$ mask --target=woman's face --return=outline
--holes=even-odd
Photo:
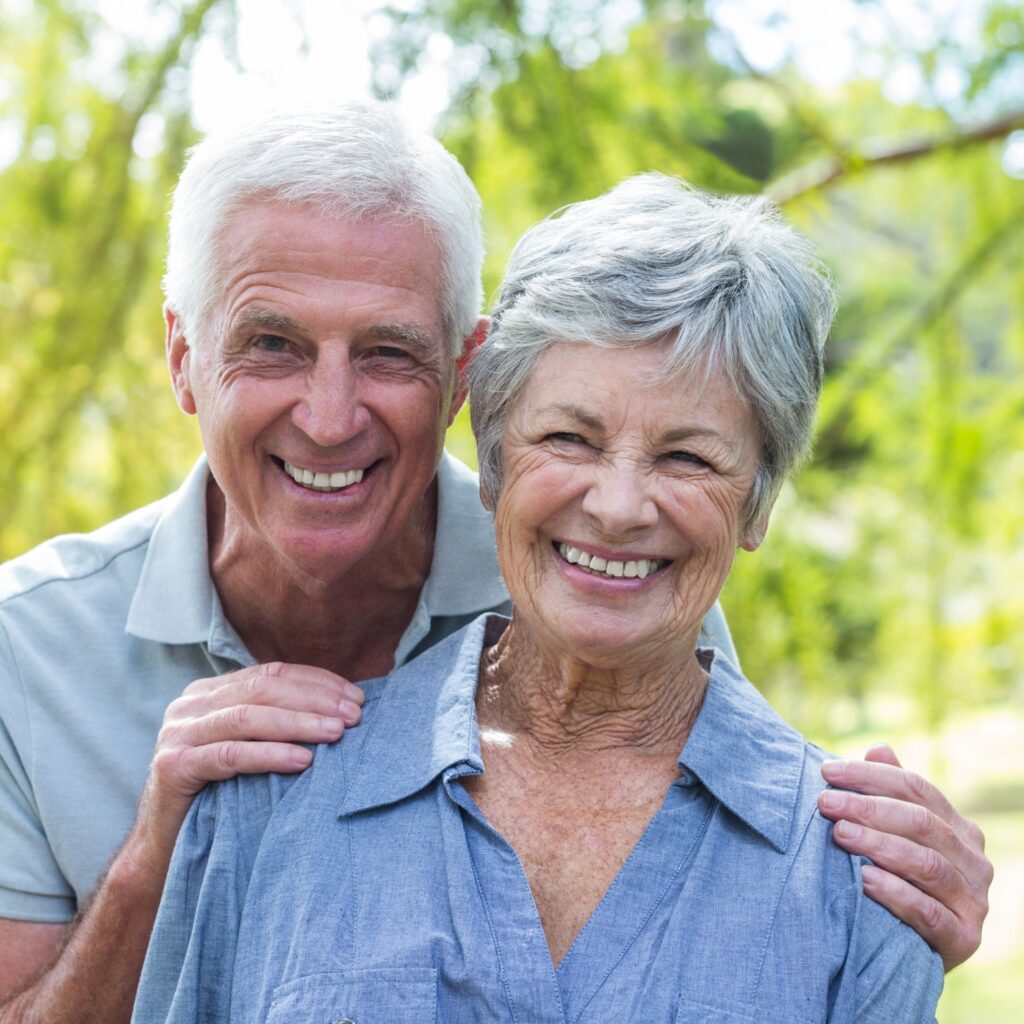
[[[718,371],[650,384],[668,349],[661,343],[627,349],[606,349],[581,342],[552,345],[541,357],[511,413],[503,441],[504,486],[495,512],[499,559],[520,623],[527,625],[543,648],[601,666],[656,664],[692,650],[702,617],[717,598],[738,546],[755,549],[764,530],[742,535],[742,512],[755,479],[760,447],[757,429],[748,406]]]

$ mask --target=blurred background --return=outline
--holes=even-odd
[[[842,306],[831,341],[815,457],[783,494],[764,548],[740,557],[723,599],[747,673],[786,716],[824,746],[854,755],[882,736],[983,825],[997,872],[982,951],[949,977],[938,1016],[942,1024],[1018,1022],[1024,1001],[1024,236],[1024,8],[1015,0],[462,0],[375,2],[255,0],[0,0],[0,558],[10,558],[55,533],[90,529],[177,486],[199,450],[198,431],[176,408],[164,371],[160,286],[168,197],[187,149],[204,131],[286,101],[373,93],[399,101],[410,119],[437,134],[465,165],[483,195],[488,252],[486,291],[493,296],[509,246],[524,228],[560,204],[598,194],[627,174],[655,167],[716,191],[766,192],[819,247],[836,277]],[[472,463],[473,442],[463,415],[448,438],[452,449]]]

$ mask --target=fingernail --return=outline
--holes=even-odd
[[[821,768],[822,773],[828,775],[837,776],[843,774],[846,770],[848,766],[848,761],[844,759],[831,759],[823,762]]]
[[[820,804],[826,808],[832,810],[839,810],[843,805],[844,800],[842,795],[836,791],[832,790],[826,790],[819,795]]]
[[[351,702],[344,700],[340,702],[339,709],[343,720],[348,724],[354,724],[359,718],[361,714],[361,710],[360,706]]]
[[[839,821],[834,826],[834,833],[843,839],[850,841],[855,841],[861,838],[862,834],[862,830],[860,826],[846,821]]]
[[[353,703],[361,706],[364,702],[365,698],[365,692],[360,688],[352,684],[347,684],[345,692],[345,698]]]
[[[322,717],[322,727],[324,731],[329,734],[336,734],[343,730],[345,722],[340,718],[328,717]]]
[[[300,769],[308,767],[314,757],[311,751],[302,747],[293,747],[290,752],[290,761],[295,768]]]

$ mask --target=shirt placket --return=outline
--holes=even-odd
[[[501,974],[513,1019],[520,1024],[566,1024],[561,998],[547,943],[524,869],[514,849],[484,818],[456,777],[445,778],[445,787],[449,796],[460,808],[474,875],[500,963]]]

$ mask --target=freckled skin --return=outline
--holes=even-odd
[[[516,849],[527,873],[555,964],[560,962],[659,807],[677,772],[676,760],[703,700],[706,676],[693,654],[701,621],[720,591],[738,547],[756,549],[766,523],[743,535],[743,510],[755,478],[760,443],[752,414],[721,375],[650,382],[666,354],[663,343],[616,351],[580,343],[555,345],[543,355],[511,414],[503,443],[504,486],[495,512],[499,560],[514,603],[513,621],[495,647],[484,653],[477,701],[486,772],[466,784],[488,817]],[[559,541],[608,557],[665,559],[669,564],[643,581],[604,581],[566,565],[554,548]]]

